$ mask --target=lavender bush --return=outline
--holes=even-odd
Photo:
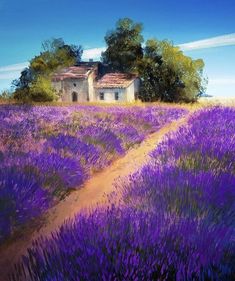
[[[234,280],[235,274],[235,247],[234,243],[235,199],[234,149],[235,127],[235,109],[216,107],[202,110],[192,117],[188,125],[183,127],[177,132],[169,135],[152,154],[152,160],[135,174],[131,175],[128,180],[117,184],[123,198],[119,205],[113,205],[106,209],[98,209],[92,214],[80,214],[74,220],[66,222],[50,239],[42,238],[37,241],[17,267],[11,280],[43,281],[76,280],[187,280]]]
[[[134,144],[139,143],[150,133],[156,131],[169,122],[182,116],[187,111],[182,109],[162,107],[113,107],[91,106],[54,106],[0,105],[0,116],[1,120],[0,129],[1,134],[0,145],[0,208],[1,212],[0,225],[0,243],[20,226],[43,213],[48,208],[54,204],[74,188],[79,188],[91,174],[107,166],[116,158],[122,155]]]

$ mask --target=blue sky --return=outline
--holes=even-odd
[[[67,43],[80,44],[86,49],[92,49],[85,52],[84,58],[97,57],[101,47],[105,47],[104,36],[108,29],[112,29],[119,18],[128,17],[144,24],[144,35],[145,39],[154,37],[160,39],[168,39],[181,46],[185,53],[195,58],[202,58],[206,64],[205,71],[209,79],[208,93],[223,96],[235,96],[235,0],[177,0],[166,0],[162,1],[150,0],[118,0],[114,1],[110,0],[21,0],[0,0],[0,90],[8,88],[12,79],[18,76],[20,71],[27,61],[40,52],[41,42],[46,39],[53,37],[62,37]],[[192,41],[192,45],[181,45]],[[204,39],[210,39],[209,42],[199,41]]]

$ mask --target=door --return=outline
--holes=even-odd
[[[78,100],[78,96],[77,92],[73,92],[72,95],[72,100],[73,102],[77,102]]]

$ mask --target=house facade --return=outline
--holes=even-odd
[[[103,75],[99,63],[83,63],[83,64],[62,69],[62,70],[54,74],[52,78],[52,84],[55,89],[60,97],[60,101],[65,102],[131,102],[135,101],[138,95],[140,86],[140,79],[136,76],[131,74],[119,73],[107,73]]]
[[[92,101],[94,98],[94,83],[96,78],[98,74],[98,65],[84,65],[80,66],[74,66],[63,69],[57,73],[54,74],[52,78],[52,85],[57,92],[60,98],[59,100],[65,102],[83,102]]]
[[[121,73],[107,73],[100,79],[99,79],[95,85],[95,89],[96,101],[111,102],[132,102],[136,100],[138,96],[139,92],[140,84],[140,79],[134,75]]]

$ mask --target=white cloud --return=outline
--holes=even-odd
[[[183,44],[177,45],[184,51],[195,50],[209,48],[225,46],[235,45],[235,33],[231,33],[231,34],[224,35],[215,37],[209,38],[203,40],[195,41]]]
[[[1,66],[0,69],[0,80],[7,80],[11,79],[11,80],[15,79],[19,77],[22,70],[28,66],[28,62],[24,62],[22,63],[14,64],[5,66]]]
[[[13,79],[17,77],[15,77],[16,73],[17,75],[25,68],[30,64],[27,62],[23,62],[21,63],[3,66],[0,66],[0,79],[9,79],[13,77]],[[103,47],[99,47],[101,48],[96,48],[88,49],[84,50],[82,58],[84,60],[94,59],[95,60],[99,60],[102,52],[107,48]]]
[[[233,76],[231,77],[227,77],[211,78],[209,79],[208,84],[212,86],[213,84],[213,86],[216,85],[235,85],[235,75],[233,78]]]
[[[206,39],[192,42],[178,45],[182,50],[193,50],[209,48],[231,45],[235,45],[235,33],[230,34]],[[11,80],[15,79],[19,77],[20,73],[24,68],[28,66],[28,62],[24,62],[5,66],[0,66],[0,75],[1,85],[4,81],[12,79]],[[95,60],[99,60],[102,52],[107,48],[104,47],[95,48],[89,49],[84,50],[82,58],[84,60],[94,59]],[[209,79],[209,86],[218,85],[235,85],[235,77],[226,77],[222,78],[213,78]],[[0,3],[1,5],[1,0]]]
[[[12,79],[12,80],[17,78],[20,76],[20,72],[30,64],[27,62],[23,62],[21,63],[3,66],[0,66],[0,80],[7,80]],[[102,48],[96,48],[88,49],[84,50],[82,58],[84,60],[94,59],[95,60],[99,60],[102,52],[105,51],[106,48],[104,47],[100,47]]]
[[[101,53],[107,49],[104,47],[99,47],[101,48],[96,48],[88,49],[84,50],[82,58],[84,60],[94,59],[95,60],[99,60],[101,56]]]
[[[13,71],[11,72],[6,72],[0,73],[0,80],[2,80],[13,79],[11,80],[18,78],[20,76],[20,72],[22,71]]]
[[[0,75],[4,72],[20,71],[21,71],[28,66],[28,62],[24,62],[22,63],[14,64],[5,66],[1,66],[0,69]]]
[[[231,97],[235,98],[235,76],[225,76],[223,77],[214,77],[209,79],[207,88],[206,93],[215,97],[221,97],[226,98]]]

